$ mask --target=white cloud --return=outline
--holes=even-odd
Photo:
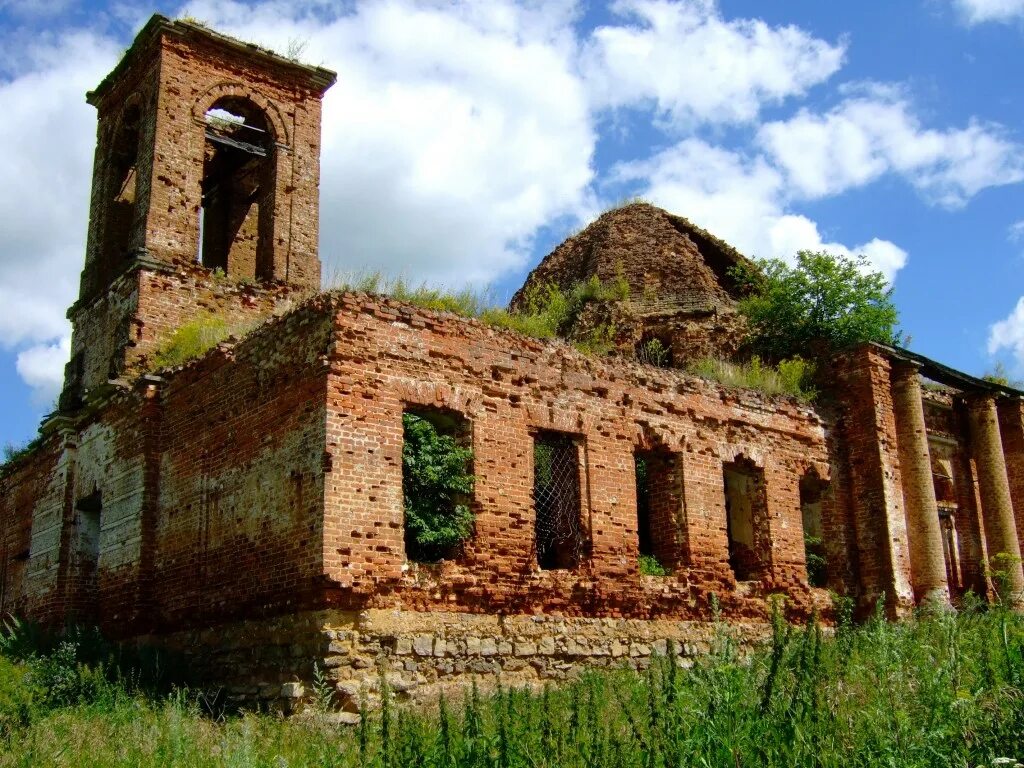
[[[1006,22],[1018,18],[1024,17],[1024,0],[954,0],[954,4],[970,24],[974,24],[991,21],[996,22]]]
[[[1008,229],[1008,238],[1012,243],[1024,242],[1024,218],[1010,225]]]
[[[35,345],[19,352],[16,361],[16,369],[20,376],[32,389],[32,403],[39,407],[46,407],[53,403],[61,390],[63,379],[63,369],[70,356],[70,336],[64,336],[55,342]]]
[[[779,103],[788,97],[800,95],[838,71],[844,57],[845,43],[831,44],[793,26],[771,26],[757,19],[724,20],[714,0],[618,0],[610,8],[625,23],[597,28],[585,50],[581,64],[593,102],[599,107],[631,107],[653,102],[660,116],[680,126],[698,122],[742,122],[756,118],[762,105]]]
[[[64,312],[76,295],[84,248],[95,125],[94,111],[84,101],[85,90],[94,86],[115,61],[118,47],[109,40],[87,33],[69,33],[46,42],[27,44],[20,49],[20,73],[0,84],[0,147],[0,177],[6,181],[0,187],[0,288],[0,345],[8,348],[40,343],[52,344],[69,333]]]
[[[1015,307],[1007,317],[990,326],[987,347],[989,355],[994,355],[1005,349],[1011,352],[1014,356],[1020,369],[1024,369],[1024,297],[1020,297]]]
[[[814,222],[787,209],[788,197],[785,177],[763,157],[752,158],[694,139],[687,139],[645,161],[619,165],[616,174],[621,181],[641,181],[645,185],[640,193],[662,207],[681,212],[700,226],[713,232],[750,256],[790,259],[801,249],[824,250],[846,255],[862,253],[890,282],[906,262],[907,253],[894,243],[876,238],[862,245],[850,246],[826,240]]]
[[[850,97],[824,115],[803,110],[789,120],[766,123],[759,131],[759,144],[785,173],[796,194],[811,198],[830,196],[854,187],[863,186],[890,172],[903,176],[929,200],[948,207],[958,207],[983,188],[1024,181],[1024,148],[1006,138],[1001,127],[971,120],[966,127],[942,131],[923,128],[907,102],[894,87],[869,86],[863,93]]]

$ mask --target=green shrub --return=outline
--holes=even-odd
[[[693,362],[687,366],[687,370],[692,374],[716,381],[726,386],[753,389],[769,395],[789,395],[806,402],[813,400],[817,394],[807,383],[812,378],[814,369],[812,364],[798,357],[783,361],[777,368],[765,363],[759,357],[755,356],[745,363],[736,363],[714,358],[703,358]]]
[[[670,573],[668,569],[660,563],[660,562],[654,555],[641,554],[639,557],[639,569],[641,574],[652,576],[666,576]]]
[[[822,538],[804,534],[806,568],[809,585],[816,587],[825,587],[827,580],[827,560],[824,553]]]
[[[472,450],[463,446],[451,435],[444,434],[430,421],[414,413],[406,412],[403,416],[404,437],[403,450],[403,485],[407,555],[411,560],[431,562],[447,556],[472,535],[474,520],[473,512],[465,502],[468,495],[472,493],[474,478],[468,471],[472,457]]]
[[[808,349],[826,353],[869,341],[891,344],[907,343],[897,328],[898,313],[892,301],[892,288],[881,273],[873,269],[864,255],[851,258],[824,252],[799,251],[794,266],[778,259],[760,260],[755,263],[742,263],[731,269],[731,275],[744,295],[737,307],[748,323],[748,341],[754,351],[770,360],[781,360]]]
[[[26,726],[29,722],[38,697],[38,692],[31,679],[28,669],[0,655],[0,744],[17,730]]]
[[[645,364],[663,368],[671,366],[671,351],[660,338],[653,337],[644,340],[637,346],[636,355],[638,361]]]

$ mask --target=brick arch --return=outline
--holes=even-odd
[[[832,482],[831,471],[831,465],[823,462],[807,459],[796,461],[793,465],[793,469],[797,477],[801,478],[813,472],[823,484],[828,484]]]
[[[763,450],[749,446],[736,447],[722,449],[719,453],[719,456],[724,463],[733,463],[742,460],[749,462],[762,471],[767,471],[767,464]]]
[[[247,85],[235,82],[224,82],[213,86],[197,99],[192,110],[193,118],[197,123],[205,125],[205,114],[219,100],[230,97],[249,100],[266,114],[268,125],[272,129],[274,142],[282,146],[290,146],[290,140],[286,124],[277,105],[273,101]]]
[[[647,424],[635,424],[633,429],[632,444],[642,450],[652,450],[661,449],[675,453],[681,453],[688,449],[686,436],[674,430],[657,425]]]

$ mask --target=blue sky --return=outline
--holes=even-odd
[[[325,276],[377,269],[456,287],[468,281],[506,297],[551,247],[615,202],[637,194],[697,222],[752,256],[790,256],[801,247],[864,254],[892,279],[903,326],[917,351],[978,375],[1001,363],[1018,376],[1024,369],[1024,0],[920,0],[850,3],[683,0],[620,0],[611,3],[381,0],[342,3],[307,0],[157,2],[154,6],[92,2],[0,0],[0,390],[0,444],[30,438],[58,390],[70,332],[63,311],[75,297],[83,255],[96,120],[83,95],[112,67],[151,12],[191,16],[231,34],[281,50],[302,45],[302,59],[338,70],[340,80],[324,102],[321,251]]]

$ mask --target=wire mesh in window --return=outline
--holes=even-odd
[[[581,517],[578,448],[572,437],[555,433],[538,433],[534,443],[534,503],[536,515],[536,546],[538,563],[542,569],[573,568],[583,556],[583,534]]]

